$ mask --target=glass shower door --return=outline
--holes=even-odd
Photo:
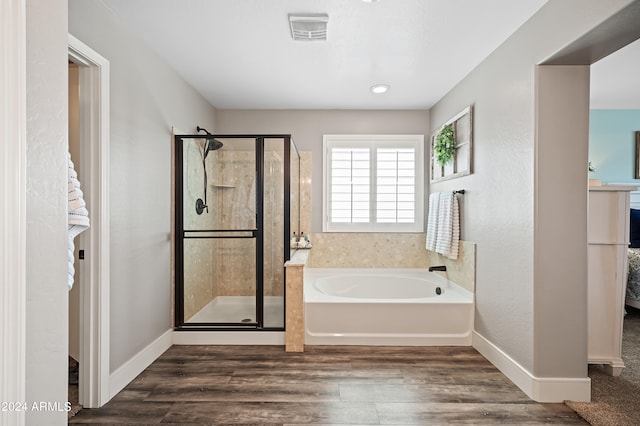
[[[176,269],[177,278],[176,298],[181,298],[176,305],[176,326],[218,328],[262,328],[262,307],[257,302],[257,278],[263,268],[257,264],[259,233],[257,221],[258,211],[257,194],[259,190],[257,144],[255,138],[183,138],[176,145],[177,169],[181,166],[182,170],[176,170],[176,184],[182,187],[182,211],[176,210],[176,224],[182,224],[181,235],[183,244],[176,244],[176,259],[183,259]]]

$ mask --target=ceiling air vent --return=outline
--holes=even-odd
[[[306,41],[315,40],[327,40],[327,34],[328,14],[316,14],[296,15],[290,14],[289,19],[292,38],[295,40],[302,40]]]

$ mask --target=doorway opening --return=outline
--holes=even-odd
[[[80,409],[79,390],[80,333],[79,329],[80,319],[80,287],[84,286],[81,280],[84,274],[82,260],[78,257],[79,252],[85,245],[83,237],[81,233],[75,240],[74,261],[75,274],[73,286],[69,291],[69,346],[68,397],[71,407],[69,415],[73,417]],[[84,182],[84,176],[80,161],[81,156],[80,131],[79,74],[79,66],[70,60],[68,66],[69,125],[68,132],[69,152],[80,182]]]
[[[110,400],[109,380],[109,147],[109,61],[73,36],[69,35],[68,47],[69,61],[77,68],[78,110],[78,130],[79,148],[75,162],[83,174],[82,187],[87,208],[90,215],[91,227],[81,234],[76,244],[84,253],[84,260],[77,262],[78,294],[77,333],[78,382],[78,397],[80,405],[87,408],[99,408]]]

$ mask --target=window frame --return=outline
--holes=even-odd
[[[361,232],[416,233],[424,231],[424,191],[425,187],[424,174],[425,161],[424,148],[424,135],[410,134],[403,135],[323,135],[323,173],[322,228],[323,232]],[[331,222],[330,212],[331,198],[331,148],[364,148],[369,147],[369,185],[370,189],[369,198],[369,223],[357,223]],[[414,203],[415,221],[411,223],[376,223],[377,185],[377,148],[411,148],[415,150],[414,164],[415,168],[414,183]]]

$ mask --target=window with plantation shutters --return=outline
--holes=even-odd
[[[323,232],[422,232],[423,225],[423,135],[325,135],[324,140],[324,157]]]
[[[331,162],[330,166],[331,172],[330,184],[331,188],[330,200],[330,215],[333,221],[339,223],[368,223],[370,219],[370,198],[371,192],[370,177],[370,148],[360,148],[336,147],[331,149]]]

